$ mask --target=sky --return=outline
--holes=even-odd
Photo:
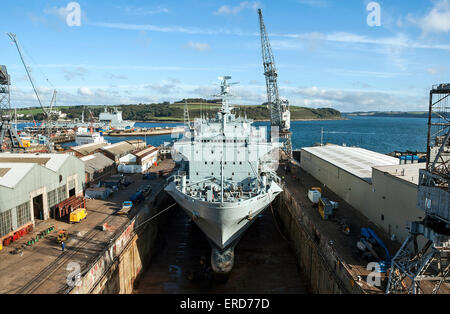
[[[255,105],[266,101],[265,77],[263,71],[257,9],[261,7],[275,58],[281,96],[289,100],[291,106],[330,107],[344,112],[365,111],[427,111],[429,90],[433,84],[450,82],[450,0],[378,0],[378,8],[367,0],[267,0],[253,1],[185,0],[168,1],[126,0],[78,0],[79,10],[66,0],[2,0],[2,17],[0,21],[0,64],[5,64],[11,76],[11,105],[16,107],[39,106],[15,47],[6,33],[15,33],[44,105],[48,106],[53,94],[53,89],[57,90],[57,105],[111,105],[162,102],[201,97],[211,99],[218,91],[218,76],[229,75],[239,84],[233,87],[233,103]]]

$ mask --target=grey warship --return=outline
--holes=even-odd
[[[172,155],[181,165],[178,172],[171,176],[165,189],[203,232],[211,245],[211,268],[217,274],[227,274],[232,270],[234,263],[234,248],[245,231],[271,203],[282,190],[280,178],[275,173],[278,162],[278,151],[280,143],[274,140],[268,141],[265,128],[252,126],[253,121],[244,117],[237,117],[233,112],[234,108],[229,104],[230,91],[229,76],[221,77],[221,92],[219,96],[223,105],[214,118],[197,118],[193,124],[188,123],[184,136],[173,144]]]

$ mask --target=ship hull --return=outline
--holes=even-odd
[[[165,189],[174,199],[179,205],[204,233],[212,245],[213,245],[220,251],[224,251],[229,248],[234,246],[248,227],[257,219],[258,215],[265,210],[282,190],[275,182],[268,193],[238,202],[229,203],[211,202],[201,201],[183,193],[177,189],[175,183],[171,182]]]

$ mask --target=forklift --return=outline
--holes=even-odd
[[[67,241],[69,237],[68,231],[64,229],[62,229],[58,231],[57,238],[57,243],[60,244]]]

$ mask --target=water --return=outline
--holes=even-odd
[[[421,118],[402,118],[380,117],[352,117],[347,120],[319,121],[301,121],[291,122],[292,140],[294,149],[310,146],[320,142],[321,138],[321,129],[323,126],[323,143],[331,143],[341,145],[356,146],[384,154],[395,151],[407,151],[405,150],[425,152],[427,143],[427,119]]]
[[[382,117],[351,117],[347,120],[313,121],[291,121],[291,127],[293,148],[298,149],[305,147],[312,146],[316,143],[320,143],[321,137],[321,128],[323,128],[323,142],[351,146],[357,146],[384,154],[395,151],[426,151],[427,129],[427,119],[423,118],[404,118]],[[115,143],[125,140],[136,139],[146,140],[148,145],[158,146],[164,143],[172,140],[171,135],[163,135],[159,136],[135,137],[105,137],[109,143]],[[136,127],[171,127],[183,125],[179,123],[136,123]],[[269,126],[269,122],[256,122],[254,126]],[[22,129],[25,125],[33,125],[33,123],[18,123],[18,129]],[[63,144],[64,147],[75,146],[75,142]]]

